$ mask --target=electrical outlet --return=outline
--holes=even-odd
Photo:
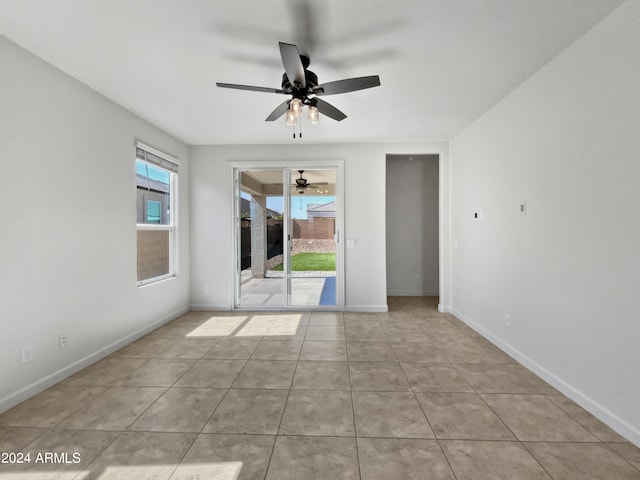
[[[504,317],[504,324],[506,327],[510,327],[511,325],[511,319],[510,315],[506,314]]]
[[[357,246],[357,242],[356,239],[347,239],[347,247],[350,248],[354,248]]]
[[[206,285],[202,287],[203,294],[207,295],[209,293],[209,289]]]
[[[32,361],[34,357],[33,347],[31,346],[26,346],[22,348],[22,363],[24,364]]]
[[[58,336],[58,341],[59,349],[63,349],[67,347],[68,341],[68,339],[66,335],[61,334],[61,335]]]

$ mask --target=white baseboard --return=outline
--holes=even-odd
[[[375,313],[384,313],[388,312],[388,305],[346,305],[343,311],[350,312],[354,312]]]
[[[166,315],[161,319],[126,336],[70,364],[23,388],[12,394],[0,399],[0,413],[4,412],[9,409],[41,392],[83,369],[98,361],[170,321],[186,313],[190,310],[189,306],[185,306],[175,311]]]
[[[202,304],[192,304],[190,308],[193,311],[232,311],[231,307],[228,305],[203,304]]]
[[[388,296],[397,297],[402,297],[409,296],[414,297],[435,296],[439,296],[439,290],[428,290],[426,291],[406,291],[398,292],[388,291],[387,294]]]
[[[615,431],[626,438],[640,448],[640,430],[622,419],[561,378],[557,376],[529,357],[502,340],[461,312],[454,308],[450,310],[452,314],[520,363],[535,373],[545,381],[577,403]]]
[[[451,306],[440,304],[438,304],[438,311],[441,313],[451,313],[452,311],[452,310]]]
[[[346,305],[343,311],[354,312],[377,313],[384,313],[388,312],[388,305]],[[232,311],[233,309],[228,305],[202,304],[193,304],[190,308],[191,311]],[[260,306],[254,306],[247,311],[273,310],[273,307],[268,306],[264,307]],[[297,311],[303,311],[307,310],[312,311],[318,311],[318,308],[311,307],[311,308],[300,307],[295,309]],[[320,311],[326,310],[333,311],[341,311],[335,307],[329,307],[327,308],[321,308]],[[280,308],[279,311],[284,310]]]

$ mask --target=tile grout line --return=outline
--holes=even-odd
[[[523,442],[518,439],[520,444],[525,451],[529,454],[542,469],[552,480],[555,480],[555,478],[545,467],[538,459],[533,453],[533,452],[528,449],[524,442]],[[562,479],[557,479],[560,480]]]
[[[402,362],[399,362],[399,366],[405,377],[413,394],[414,398],[422,412],[424,416],[436,442],[451,472],[455,479],[457,479],[457,476],[450,462],[438,437],[435,432],[431,423],[422,405],[417,396],[416,392],[413,387],[406,373],[402,367]],[[394,353],[395,356],[395,350]]]
[[[269,459],[265,472],[264,478],[267,478],[278,440],[279,436],[281,438],[280,431],[282,423],[289,399],[295,377],[296,372],[299,364],[299,359],[302,349],[302,345],[300,351],[298,354],[298,360],[296,360],[296,366],[293,373],[287,394],[282,412],[280,416],[280,420],[275,435],[274,442]],[[306,330],[305,332],[305,338],[306,336]]]
[[[498,419],[513,436],[518,444],[523,448],[548,476],[553,480],[554,478],[541,463],[526,446],[522,440],[517,436],[498,413],[491,407],[486,400],[478,390],[468,381],[467,381],[476,394],[489,409]],[[463,373],[457,368],[454,363],[454,368],[467,380]]]
[[[464,375],[457,366],[457,364],[452,362],[454,368],[465,380],[474,391],[475,395],[480,399],[495,416],[500,422],[510,433],[518,444],[528,453],[550,478],[553,479],[553,477],[531,452],[529,451],[521,440],[491,406],[487,403],[485,398],[481,394],[478,390]]]
[[[456,363],[452,363],[453,368],[461,375],[474,392],[474,393],[487,407],[495,416],[500,422],[518,442],[521,442],[519,438],[506,423],[498,413],[488,404],[486,400],[474,385],[471,384],[471,383],[459,369]]]
[[[632,445],[631,443],[627,441],[628,442],[601,442],[607,449],[616,455],[623,460],[633,468],[640,472],[640,466],[637,466],[632,463],[628,459],[624,457],[613,449],[609,444],[611,443],[615,443],[626,444],[628,443]],[[634,448],[640,449],[640,447],[636,447]]]
[[[180,432],[183,433],[190,433],[194,434],[193,440],[180,459],[171,473],[168,479],[172,478],[175,473],[193,447],[206,426],[230,391],[233,384],[248,363],[247,359],[242,368],[235,377],[228,388],[204,423],[198,432]],[[200,357],[176,379],[170,387],[143,412],[127,427],[127,429],[139,419],[162,397],[172,388],[182,388],[174,385],[179,382],[189,370],[195,366],[199,361],[204,359],[207,354],[212,349],[222,340],[220,338],[216,343]],[[214,388],[203,388],[207,390],[211,390]],[[150,433],[162,433],[154,431]],[[166,432],[169,433],[179,433],[177,432]],[[193,387],[183,387],[186,388],[195,388]],[[178,339],[175,343],[182,339]]]
[[[170,480],[194,446],[198,439],[203,433],[204,430],[213,416],[228,394],[231,389],[231,387],[237,378],[247,365],[248,361],[247,359],[242,368],[236,375],[224,394],[220,399],[215,407],[203,424],[199,432],[196,433],[193,441],[180,460],[169,478]],[[202,360],[206,354],[218,344],[221,339],[219,339],[209,350],[186,371],[184,373],[174,384],[184,377],[189,370],[198,363],[198,361]]]
[[[349,384],[349,392],[351,401],[353,420],[354,434],[356,454],[356,463],[358,470],[358,478],[361,479],[362,475],[360,463],[360,458],[357,426],[356,423],[356,412],[355,403],[353,395],[353,386],[351,380],[351,371],[349,357],[349,351],[347,339],[346,334],[346,325],[345,328],[345,340],[346,360],[346,364],[348,376]]]

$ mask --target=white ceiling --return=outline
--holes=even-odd
[[[279,95],[216,88],[215,81],[280,88],[282,72],[277,41],[294,43],[308,49],[294,11],[296,3],[307,1],[314,10],[313,36],[319,40],[311,49],[311,69],[318,75],[320,83],[357,76],[380,74],[381,87],[324,98],[349,116],[339,123],[323,116],[318,126],[303,125],[303,143],[433,140],[449,139],[497,102],[624,1],[620,0],[394,0],[233,0],[0,0],[0,33],[167,132],[189,144],[266,143],[292,143],[292,131],[282,120],[267,124],[263,119],[285,98]]]

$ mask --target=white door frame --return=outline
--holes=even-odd
[[[451,239],[450,196],[451,188],[450,181],[450,153],[448,149],[421,148],[416,150],[413,145],[408,144],[407,148],[401,148],[385,152],[385,166],[387,157],[391,155],[407,156],[438,155],[439,179],[438,184],[439,194],[439,297],[438,310],[443,313],[452,312],[451,301],[451,248],[457,248]]]
[[[299,161],[241,161],[229,162],[230,171],[232,203],[231,222],[232,241],[231,268],[230,282],[233,286],[231,304],[233,310],[334,310],[343,311],[345,307],[345,270],[343,233],[344,229],[344,160],[301,160]],[[293,306],[285,305],[271,306],[265,305],[244,307],[240,305],[239,298],[240,291],[239,274],[239,250],[240,240],[237,227],[239,223],[239,202],[236,196],[236,183],[239,171],[251,169],[315,170],[335,169],[336,177],[336,306]],[[286,217],[288,220],[290,190],[288,190],[284,200]],[[288,240],[285,236],[285,249],[289,249]]]

